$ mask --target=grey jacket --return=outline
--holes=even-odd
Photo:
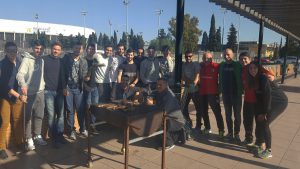
[[[22,55],[24,56],[18,72],[16,76],[16,78],[20,87],[27,87],[28,89],[27,93],[28,95],[32,95],[40,92],[44,90],[45,86],[44,77],[44,62],[42,58],[42,57],[35,58],[35,57],[30,54],[26,52],[25,51]]]

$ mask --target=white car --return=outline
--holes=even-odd
[[[287,56],[286,60],[286,64],[293,64],[297,62],[297,56]],[[280,59],[276,59],[275,62],[275,63],[282,64],[284,63],[284,59],[282,56]]]

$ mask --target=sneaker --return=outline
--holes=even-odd
[[[223,139],[224,137],[224,133],[226,132],[223,131],[219,131],[219,135],[218,133],[219,138]]]
[[[174,144],[170,146],[166,146],[165,149],[165,151],[168,151],[174,148],[175,146],[175,144]]]
[[[83,136],[88,137],[88,132],[89,131],[85,130],[81,132],[80,132]]]
[[[202,131],[201,132],[201,127],[196,127],[194,128],[193,129],[194,133],[201,133]]]
[[[35,149],[35,146],[32,138],[28,138],[30,139],[27,139],[25,147],[27,151],[31,151]]]
[[[272,157],[272,153],[270,149],[265,149],[267,150],[264,150],[258,154],[258,158],[259,157],[263,159],[271,158]]]
[[[208,135],[213,132],[209,129],[206,129],[206,128],[202,130],[202,132],[204,135]]]
[[[254,144],[253,141],[253,140],[246,138],[243,142],[244,145],[249,146],[253,144]]]
[[[70,134],[69,138],[72,140],[76,140],[76,135],[75,131],[72,131]]]
[[[225,137],[226,140],[229,141],[233,141],[234,140],[233,135],[232,133],[228,133]]]
[[[39,136],[35,136],[34,139],[35,144],[43,146],[47,145],[47,142],[44,140],[43,139],[41,136],[42,135],[37,135]]]
[[[174,148],[175,146],[175,144],[168,146],[165,147],[165,151],[168,151]],[[158,147],[158,150],[161,151],[162,151],[162,147]]]
[[[91,126],[91,134],[95,135],[99,135],[99,131],[97,130],[95,126]]]
[[[237,143],[241,143],[241,140],[239,134],[235,134],[234,137],[234,141]]]
[[[8,158],[8,156],[5,150],[3,149],[1,149],[0,152],[0,159],[4,160]]]

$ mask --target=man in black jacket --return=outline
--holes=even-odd
[[[83,83],[85,80],[89,80],[87,76],[88,68],[87,61],[82,57],[83,51],[83,47],[82,43],[78,42],[73,46],[73,53],[65,55],[63,59],[64,73],[64,94],[66,97],[67,119],[67,123],[69,134],[70,139],[76,140],[76,133],[74,129],[74,112],[75,114],[74,106],[76,110],[80,128],[80,133],[87,137],[87,131],[85,125],[85,114],[84,110],[83,89]],[[72,104],[75,103],[75,105]]]

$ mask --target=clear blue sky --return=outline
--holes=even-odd
[[[32,21],[37,21],[33,18],[37,12],[39,15],[39,22],[46,22],[79,26],[83,26],[83,16],[81,15],[81,11],[87,11],[86,20],[86,26],[95,30],[98,36],[100,32],[110,35],[109,19],[112,24],[112,30],[117,30],[120,32],[126,31],[126,8],[122,0],[9,0],[1,2],[0,19],[6,19]],[[130,31],[131,27],[135,33],[143,33],[144,40],[148,41],[152,39],[157,35],[158,23],[158,16],[155,11],[161,9],[163,12],[160,17],[160,22],[161,28],[167,29],[169,27],[168,22],[172,17],[176,17],[176,0],[129,0],[128,9],[128,26]],[[226,41],[227,34],[230,24],[233,23],[237,29],[238,28],[239,22],[239,15],[228,11],[224,16],[219,6],[209,2],[209,0],[185,0],[185,13],[188,13],[199,18],[199,28],[203,31],[209,31],[211,15],[215,13],[216,23],[216,27],[222,27],[223,15],[225,18],[225,29],[224,44]],[[240,41],[258,41],[258,37],[259,25],[245,18],[241,17],[240,20]],[[264,35],[264,43],[280,42],[281,35],[275,32],[265,28]]]

